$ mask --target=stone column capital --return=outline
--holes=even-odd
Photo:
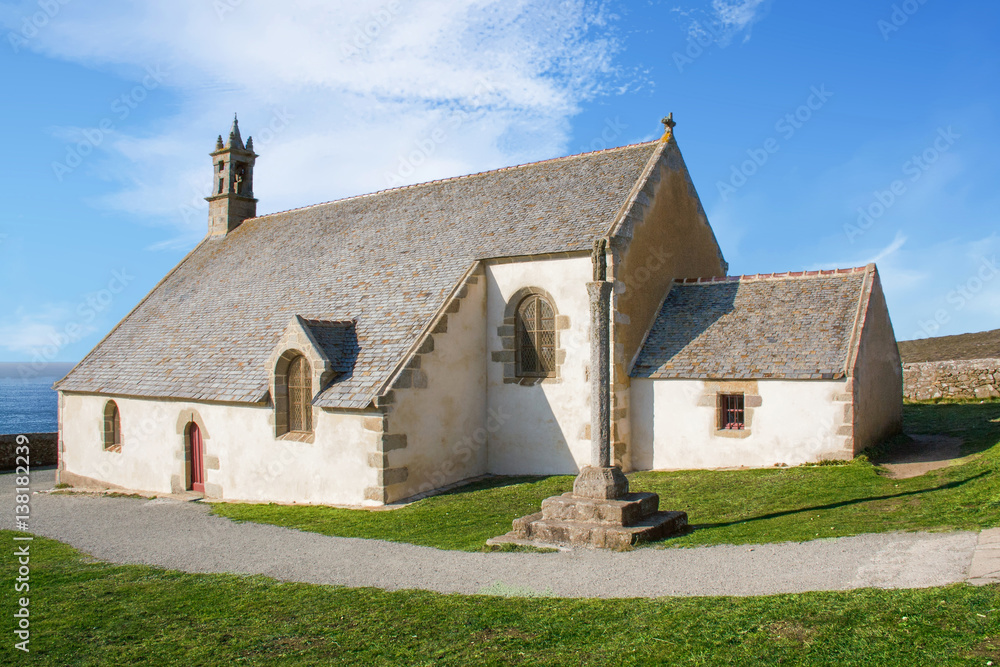
[[[614,283],[611,281],[594,281],[586,283],[587,288],[591,301],[603,298],[605,301],[609,297],[613,289]]]

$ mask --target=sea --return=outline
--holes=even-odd
[[[28,377],[0,377],[0,434],[40,433],[57,431],[57,394],[51,386],[65,375],[66,370],[61,368]]]

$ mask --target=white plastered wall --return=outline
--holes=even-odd
[[[364,413],[339,413],[318,409],[314,411],[315,443],[275,440],[269,418],[272,408],[226,404],[153,400],[64,393],[61,402],[62,443],[61,466],[66,472],[127,489],[167,494],[183,490],[185,475],[185,446],[184,427],[193,417],[203,431],[206,467],[206,496],[228,499],[351,505],[363,504],[364,488],[374,483],[375,472],[367,466],[367,454],[375,448],[372,432],[363,430]],[[103,450],[103,410],[108,398],[116,401],[121,415],[122,443],[121,453]]]
[[[795,465],[819,460],[850,457],[850,452],[844,450],[844,437],[837,434],[838,427],[844,423],[845,403],[834,400],[845,393],[845,381],[812,381],[761,380],[756,383],[761,405],[754,407],[748,434],[720,434],[717,430],[717,406],[705,398],[714,392],[710,384],[700,380],[634,379],[631,385],[631,420],[634,466],[638,469],[713,468],[738,466],[763,467],[779,464]]]
[[[518,262],[487,263],[487,315],[486,334],[488,355],[503,348],[498,328],[503,325],[507,303],[521,288],[540,288],[552,296],[557,314],[569,317],[569,328],[559,332],[559,347],[566,352],[557,380],[521,385],[504,381],[503,362],[487,361],[487,405],[495,419],[490,425],[488,471],[495,474],[533,474],[576,473],[580,467],[589,463],[590,451],[589,434],[584,431],[590,420],[590,388],[586,378],[589,361],[589,300],[585,284],[592,280],[592,263],[589,256]]]
[[[457,301],[457,311],[447,313],[447,331],[433,334],[434,350],[419,355],[419,368],[412,370],[426,380],[426,386],[393,390],[394,400],[389,416],[390,432],[406,433],[407,447],[388,452],[388,467],[406,466],[407,480],[392,489],[391,498],[405,498],[486,473],[488,435],[488,417],[486,407],[486,366],[485,333],[486,281],[481,274],[469,285],[464,297]]]

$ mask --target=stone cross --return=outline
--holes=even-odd
[[[590,364],[591,398],[591,465],[597,467],[607,467],[611,466],[610,445],[610,374],[609,370],[610,362],[610,306],[609,299],[613,285],[606,280],[606,239],[598,239],[594,244],[592,255],[594,281],[587,285],[590,302],[591,324],[591,357]]]
[[[591,256],[593,265],[593,280],[596,282],[605,281],[607,268],[606,255],[606,239],[599,239],[594,242]]]
[[[597,467],[607,467],[611,466],[610,445],[610,393],[609,389],[610,371],[609,366],[610,362],[609,299],[612,289],[612,283],[605,281],[596,281],[587,284],[591,310],[591,349],[590,370],[591,392],[591,465]]]
[[[672,131],[672,129],[676,126],[676,122],[673,119],[673,115],[671,111],[667,117],[663,118],[661,121],[662,124],[664,124],[668,131]]]
[[[591,313],[590,330],[591,353],[589,377],[591,386],[591,464],[583,468],[574,483],[574,495],[581,497],[605,499],[619,498],[628,492],[628,482],[621,470],[612,465],[610,433],[610,297],[613,290],[613,282],[607,280],[607,267],[606,260],[607,240],[601,239],[595,241],[592,254],[594,281],[587,283]]]

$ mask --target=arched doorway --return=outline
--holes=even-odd
[[[187,489],[204,494],[205,473],[204,462],[204,448],[200,428],[192,421],[186,428],[186,465]]]

